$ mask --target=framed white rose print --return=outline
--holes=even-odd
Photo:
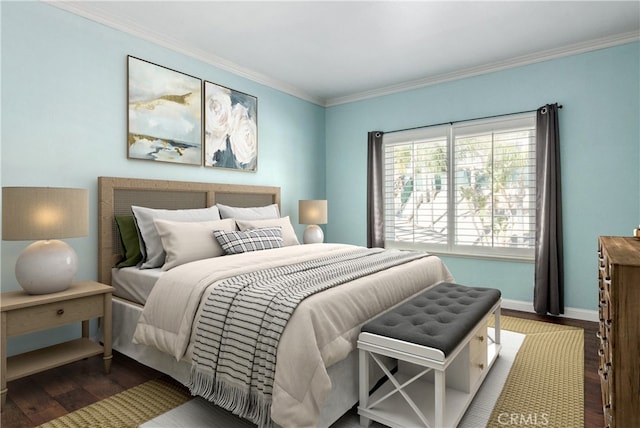
[[[257,98],[253,96],[206,81],[204,81],[204,137],[205,141],[204,160],[204,166],[236,169],[244,171],[255,172],[257,168],[258,139],[257,130]]]
[[[128,131],[127,154],[129,159],[139,159],[195,165],[202,165],[202,80],[198,78],[128,55],[127,67],[128,71],[127,97],[128,101]]]

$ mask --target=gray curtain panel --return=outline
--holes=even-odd
[[[370,131],[368,135],[367,199],[367,246],[370,248],[377,247],[384,248],[384,223],[383,200],[383,151],[382,144],[383,132],[379,131]]]
[[[537,314],[550,313],[556,315],[564,313],[564,282],[563,249],[560,155],[558,116],[558,104],[550,104],[537,109],[536,128],[536,175],[537,179],[536,200],[535,270],[534,301],[534,308]]]

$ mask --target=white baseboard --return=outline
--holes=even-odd
[[[594,310],[589,310],[577,308],[565,308],[565,313],[558,316],[562,317],[582,320],[595,322],[599,321],[598,311]],[[519,300],[503,299],[502,302],[502,308],[521,311],[535,313],[532,302],[520,301]]]

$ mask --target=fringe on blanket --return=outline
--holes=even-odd
[[[192,395],[198,395],[238,416],[245,418],[262,428],[271,428],[272,421],[270,416],[271,404],[271,400],[257,392],[252,392],[249,387],[239,387],[230,384],[213,376],[210,370],[205,369],[201,369],[194,365],[191,369],[191,379],[188,386]]]

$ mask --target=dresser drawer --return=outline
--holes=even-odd
[[[599,368],[598,372],[600,377],[601,391],[602,394],[603,410],[606,409],[612,410],[614,401],[614,394],[615,390],[614,385],[614,379],[613,366],[609,364],[603,367]]]
[[[601,281],[605,279],[603,278],[608,278],[609,276],[606,262],[604,258],[599,258],[599,262],[598,266],[599,272],[598,277],[601,282],[601,285],[603,285]]]
[[[104,311],[104,295],[93,295],[75,299],[29,307],[14,310],[7,313],[7,336],[9,337],[35,331],[47,329],[71,323],[75,321],[81,321],[102,316]]]
[[[611,285],[612,281],[610,276],[606,275],[602,280],[603,290],[607,299],[610,299],[611,291]]]
[[[608,299],[603,299],[599,301],[599,319],[600,323],[601,333],[602,335],[602,329],[606,326],[611,326],[611,320],[610,305]]]
[[[613,421],[613,416],[611,410],[612,409],[604,409],[604,414],[605,428],[614,428],[615,426],[614,422]]]
[[[604,367],[600,367],[598,370],[600,380],[602,395],[603,405],[610,404],[611,385],[609,373]]]
[[[601,339],[599,349],[598,348],[599,366],[597,366],[604,369],[611,364],[611,355],[608,340],[604,339]]]

